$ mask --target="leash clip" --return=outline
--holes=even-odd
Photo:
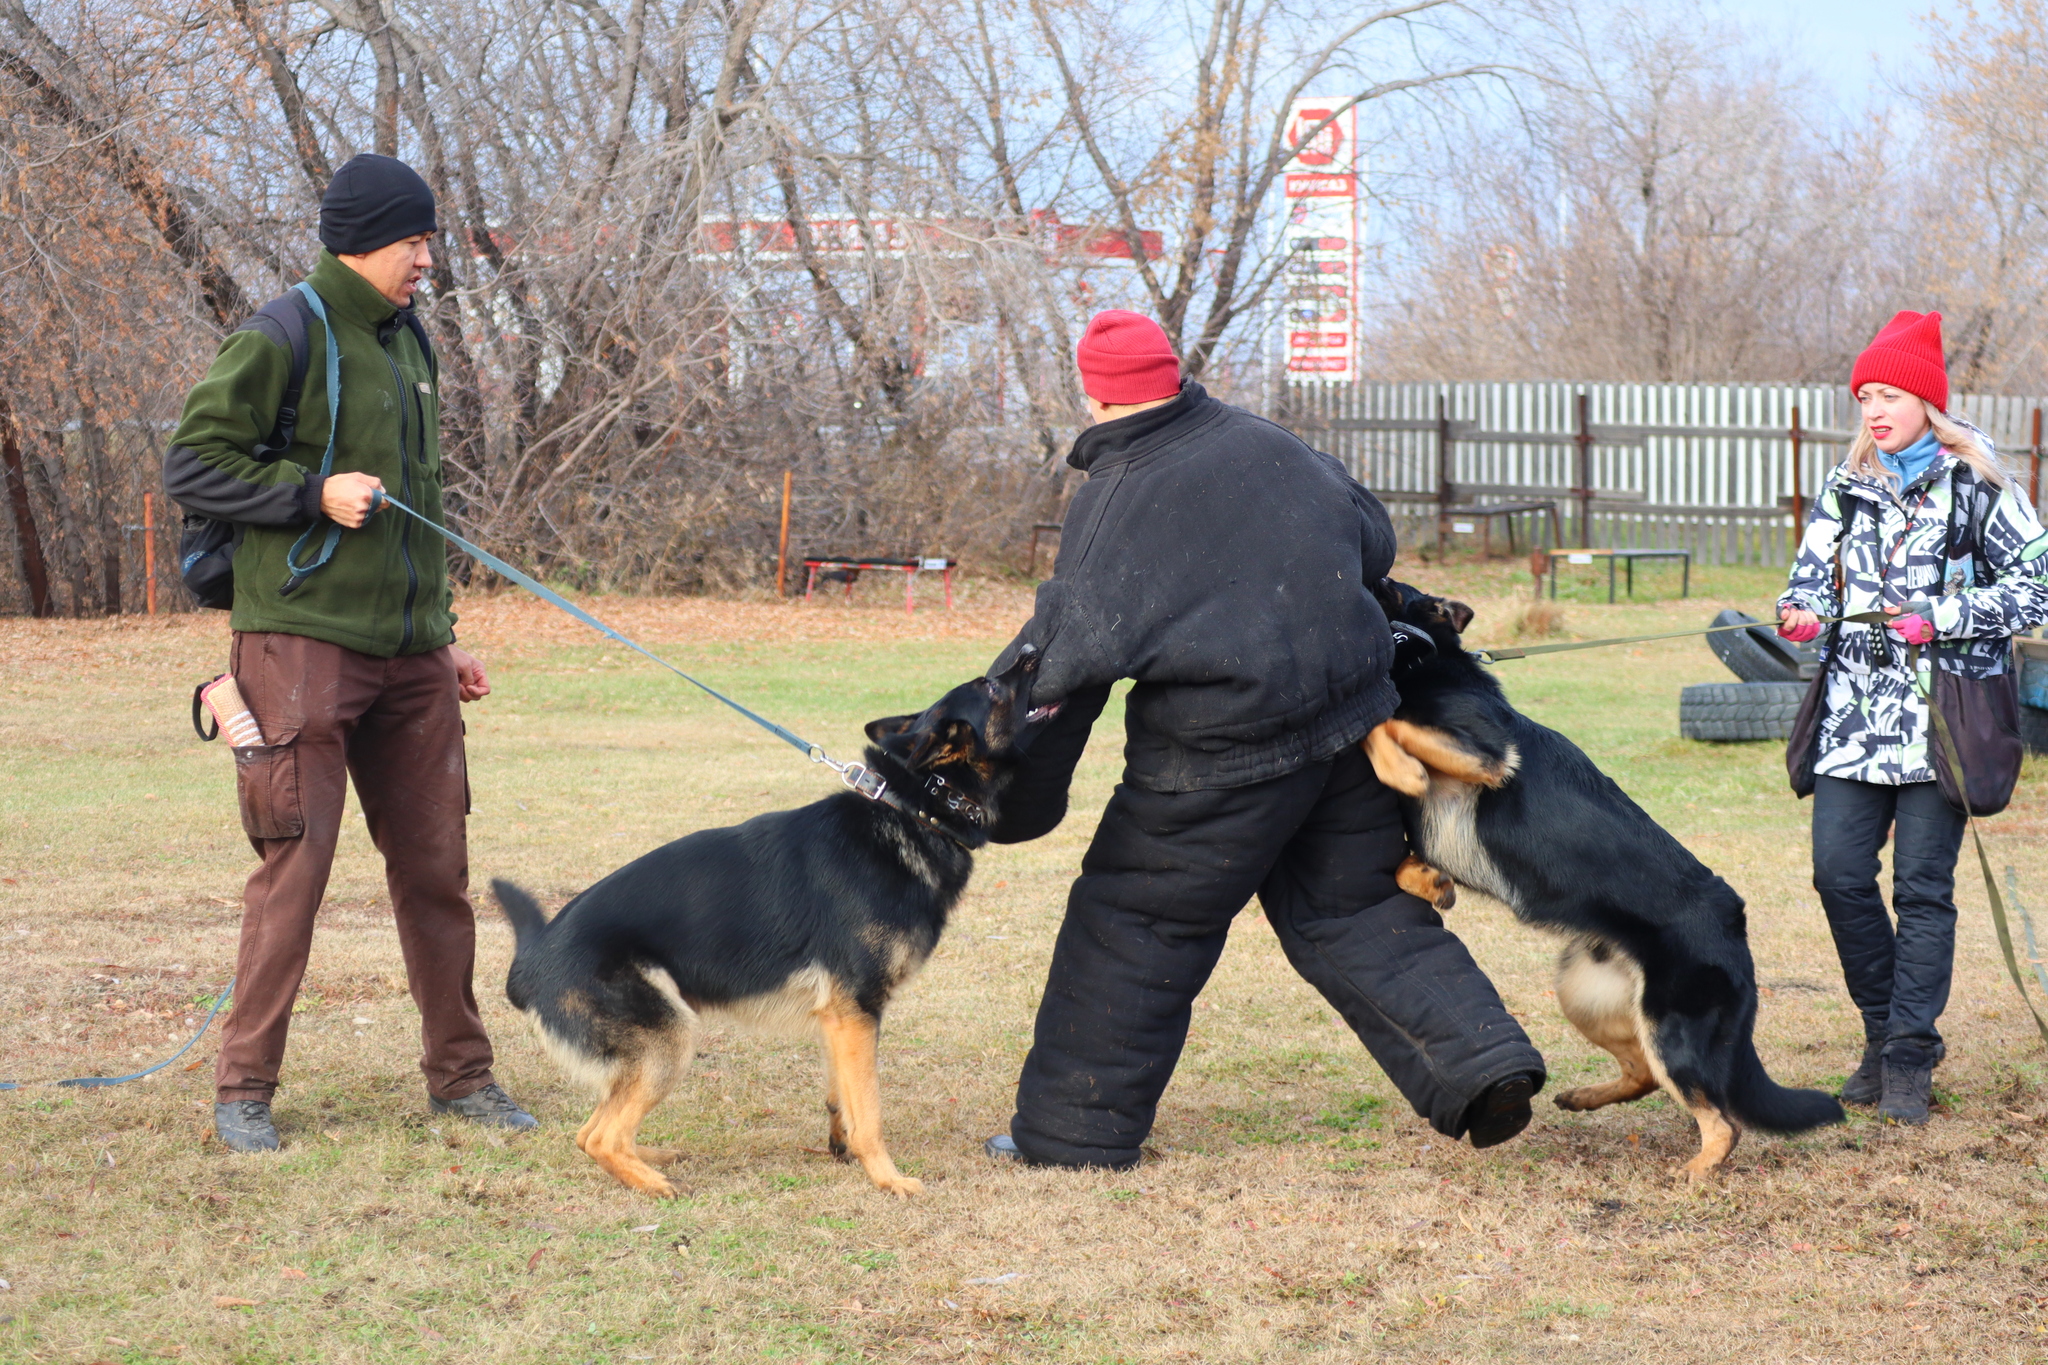
[[[844,784],[857,794],[871,801],[881,800],[887,790],[886,781],[878,774],[862,764],[856,762],[843,765],[835,765]]]

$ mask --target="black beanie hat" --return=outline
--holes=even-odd
[[[422,177],[408,165],[394,158],[368,153],[353,157],[337,170],[321,202],[319,233],[322,244],[335,254],[366,254],[412,235],[436,232],[434,194]]]

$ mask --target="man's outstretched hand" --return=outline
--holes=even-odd
[[[450,653],[455,666],[458,684],[458,695],[461,702],[468,703],[482,698],[490,693],[484,667],[479,659],[459,647],[451,646]]]

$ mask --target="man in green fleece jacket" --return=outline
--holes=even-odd
[[[280,1145],[271,1112],[292,1011],[336,847],[347,783],[352,774],[369,833],[383,857],[411,992],[420,1011],[429,1107],[507,1129],[537,1126],[493,1079],[493,1053],[472,992],[476,926],[467,891],[467,777],[460,706],[490,692],[481,662],[456,645],[444,541],[410,517],[371,514],[381,488],[438,522],[443,504],[436,381],[408,313],[436,232],[432,191],[412,169],[389,157],[362,155],[339,169],[321,203],[321,254],[308,280],[323,303],[328,325],[308,324],[310,351],[294,441],[284,452],[263,452],[287,387],[291,353],[271,332],[248,326],[227,336],[207,376],[192,389],[165,465],[166,491],[189,511],[235,523],[232,672],[264,742],[235,750],[240,815],[261,863],[247,882],[234,996],[216,1068],[215,1131],[232,1151],[272,1151]],[[340,400],[330,473],[319,473],[330,435],[326,347],[340,348]],[[328,562],[302,574],[330,530],[345,527]]]

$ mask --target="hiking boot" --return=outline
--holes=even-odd
[[[540,1126],[537,1119],[518,1105],[501,1086],[492,1082],[465,1096],[452,1100],[443,1100],[429,1095],[430,1108],[436,1113],[450,1113],[484,1125],[518,1131],[535,1129]]]
[[[1860,1065],[1846,1080],[1839,1094],[1842,1104],[1864,1106],[1877,1104],[1882,1094],[1882,1057],[1884,1045],[1881,1041],[1867,1042]]]
[[[1938,1058],[1931,1050],[1905,1043],[1893,1042],[1887,1046],[1882,1063],[1882,1091],[1877,1114],[1884,1122],[1917,1126],[1929,1122],[1933,1067]]]
[[[1524,1073],[1495,1082],[1479,1095],[1468,1108],[1465,1115],[1466,1135],[1475,1149],[1483,1149],[1507,1142],[1522,1132],[1532,1120],[1531,1100],[1542,1082],[1532,1074]]]
[[[270,1102],[253,1100],[240,1100],[214,1104],[215,1132],[223,1145],[231,1151],[242,1153],[277,1151],[282,1143],[273,1122]]]
[[[1023,1161],[1022,1153],[1011,1136],[1006,1133],[993,1136],[986,1141],[983,1148],[984,1155],[995,1160],[1019,1163]]]

